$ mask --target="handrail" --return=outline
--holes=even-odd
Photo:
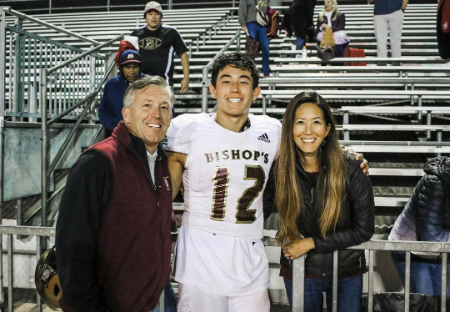
[[[407,266],[405,279],[405,311],[409,311],[409,296],[406,295],[410,293],[410,251],[416,251],[442,253],[442,263],[443,281],[442,285],[441,298],[445,298],[447,267],[447,258],[450,251],[450,244],[442,242],[405,241],[370,240],[359,245],[350,247],[347,249],[360,250],[369,250],[368,305],[368,311],[372,311],[373,307],[373,294],[374,258],[374,251],[406,251],[406,260],[405,265]],[[305,255],[293,260],[293,296],[292,311],[303,311],[304,305],[304,290],[305,268]],[[337,311],[337,300],[338,260],[338,250],[333,252],[333,311]],[[275,238],[264,237],[264,242],[265,246],[280,246],[278,242]],[[445,312],[445,304],[446,300],[441,300],[441,311]]]
[[[94,40],[83,36],[73,32],[46,22],[30,16],[26,14],[16,11],[12,9],[9,6],[4,10],[8,13],[22,19],[31,21],[43,26],[66,34],[77,38],[83,41],[91,43],[95,45],[99,45],[101,43],[99,42]]]
[[[109,45],[118,40],[122,39],[124,35],[125,34],[122,34],[102,44],[83,53],[75,57],[55,66],[48,69],[47,70],[47,75],[55,71],[72,63],[103,48],[104,47]]]
[[[79,102],[76,104],[72,106],[57,116],[48,121],[47,124],[49,126],[58,121],[65,116],[71,112],[75,109],[79,107],[83,104],[89,101],[98,94],[103,85],[106,81],[107,80],[109,75],[115,66],[115,65],[113,62],[107,70],[104,76],[96,89]]]
[[[209,70],[218,57],[222,55],[231,45],[234,41],[238,41],[237,42],[236,52],[240,52],[240,30],[237,31],[237,32],[227,43],[213,58],[211,61],[209,61],[207,65],[202,67],[202,110],[203,112],[207,112],[208,97],[208,86],[209,88],[208,74]]]
[[[339,140],[339,144],[344,146],[353,145],[376,145],[397,146],[450,146],[450,142],[440,141],[377,141],[357,140]]]
[[[42,134],[41,163],[41,222],[42,226],[47,226],[47,209],[48,205],[47,200],[48,184],[50,175],[56,167],[68,145],[75,135],[76,131],[87,113],[91,109],[94,102],[93,99],[93,94],[84,99],[88,102],[91,101],[84,109],[80,116],[61,147],[50,166],[49,165],[49,154],[50,141],[48,137],[48,131],[47,92],[48,76],[55,71],[99,50],[105,46],[112,44],[114,42],[123,38],[124,34],[118,36],[67,61],[48,69],[41,68],[40,73],[40,92],[41,114],[41,130]],[[106,79],[106,75],[102,78],[102,83],[94,92],[98,93],[102,85]],[[50,124],[63,117],[60,115],[50,121]],[[94,74],[92,66],[96,66],[91,61],[91,75]],[[91,82],[94,82],[95,78],[91,77]],[[78,103],[78,107],[82,104]],[[91,84],[91,91],[93,88]]]
[[[60,148],[57,154],[48,168],[47,177],[51,177],[50,176],[56,167],[60,160],[70,143],[85,116],[90,109],[93,103],[89,103],[83,110],[74,126],[71,130],[66,139]],[[107,79],[110,71],[114,68],[114,63],[112,63],[108,71],[104,76],[101,82],[97,87],[95,91],[90,94],[87,101],[91,102],[99,92],[103,85]],[[52,123],[58,119],[58,120],[64,116],[58,115],[60,116],[56,117],[48,122],[47,125],[50,125],[50,121]],[[74,106],[80,106],[80,103]],[[85,103],[85,100],[81,101]],[[70,108],[74,110],[74,107]]]
[[[48,227],[26,226],[12,226],[0,225],[0,235],[7,234],[17,235],[30,236],[28,235],[37,236],[47,236],[54,237],[56,234],[56,229],[52,227]]]
[[[260,85],[269,84],[289,84],[298,83],[302,84],[311,83],[315,83],[352,84],[362,84],[366,83],[375,84],[450,84],[450,78],[438,77],[400,77],[396,78],[388,77],[384,78],[362,77],[347,77],[343,76],[342,79],[329,77],[315,78],[306,77],[302,78],[267,78],[261,81],[260,80]]]
[[[325,61],[317,57],[299,58],[283,57],[274,58],[274,62],[279,66],[286,63],[299,63],[299,65],[305,63],[309,64],[332,63],[356,62],[375,63],[397,63],[401,64],[405,63],[440,64],[446,64],[446,61],[439,57],[419,57],[421,56],[408,57],[410,56],[393,58],[387,57],[383,58],[373,57],[368,57],[338,57]],[[290,53],[286,50],[286,54]]]

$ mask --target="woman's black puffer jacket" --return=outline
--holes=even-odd
[[[297,175],[302,191],[305,207],[297,218],[297,224],[299,231],[305,238],[312,237],[316,248],[308,252],[306,259],[306,274],[331,278],[333,271],[333,250],[339,250],[339,276],[349,276],[365,269],[366,263],[363,250],[344,250],[348,247],[356,245],[369,240],[374,232],[374,200],[371,180],[364,174],[359,166],[360,162],[353,160],[348,156],[344,156],[347,181],[346,193],[341,209],[341,219],[334,231],[329,231],[324,238],[320,233],[319,221],[320,213],[315,204],[317,197],[322,195],[315,193],[315,187],[300,166],[297,167]],[[280,262],[282,266],[292,266],[282,253]]]
[[[444,156],[437,157],[427,162],[424,167],[425,174],[416,186],[412,195],[402,212],[397,219],[389,236],[389,240],[420,241],[445,242],[450,242],[450,158]]]

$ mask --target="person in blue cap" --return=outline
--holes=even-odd
[[[123,98],[126,90],[128,88],[129,84],[144,76],[141,72],[141,58],[139,52],[132,50],[127,50],[122,53],[119,59],[120,73],[115,77],[109,79],[105,85],[103,95],[98,109],[98,113],[100,122],[107,131],[107,138],[122,119]]]

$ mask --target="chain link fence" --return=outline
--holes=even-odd
[[[10,6],[15,10],[30,14],[64,13],[77,12],[115,11],[132,10],[141,10],[145,6],[146,0],[80,0],[76,1],[72,0],[17,0],[13,1],[9,0],[0,0],[0,6]],[[213,0],[160,0],[163,9],[192,9],[209,8],[232,7],[239,6],[239,0],[221,0],[217,1]],[[365,4],[368,0],[339,0],[339,4],[351,5],[352,4]],[[288,6],[292,1],[271,0],[271,6]],[[437,3],[437,0],[410,0],[409,3],[413,4],[428,3]],[[317,5],[323,5],[323,0],[318,0]]]

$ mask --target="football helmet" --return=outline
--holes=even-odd
[[[56,261],[56,248],[54,245],[52,248],[45,251],[42,255],[37,264],[35,275],[35,280],[36,288],[40,296],[48,307],[52,309],[60,308],[59,304],[59,300],[62,294],[62,290],[57,272]]]

